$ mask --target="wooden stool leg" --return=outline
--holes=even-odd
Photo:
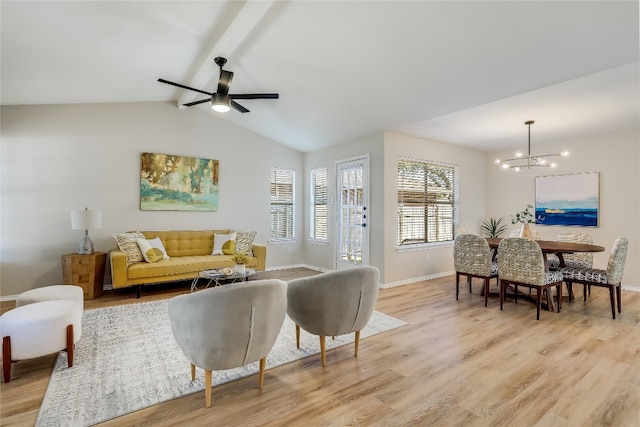
[[[355,357],[359,356],[358,355],[359,344],[360,338],[360,331],[356,331],[355,334]]]
[[[296,324],[296,346],[299,350],[300,346],[300,326]]]
[[[191,380],[194,381],[196,376],[196,367],[192,362],[191,364]]]
[[[320,340],[321,356],[322,366],[324,367],[326,364],[326,355],[325,340],[325,336],[319,336]]]
[[[210,370],[205,370],[205,407],[207,408],[211,407],[212,401],[211,403],[212,390],[211,392],[212,382],[212,371]]]
[[[67,348],[68,366],[69,368],[73,366],[74,354],[74,338],[73,325],[68,325],[66,329],[67,339]]]
[[[11,341],[9,336],[3,337],[2,345],[3,367],[4,382],[6,383],[10,382],[11,378]]]
[[[266,361],[266,357],[260,359],[259,368],[260,366],[259,381],[259,389],[262,390],[263,388],[264,382],[264,378]]]

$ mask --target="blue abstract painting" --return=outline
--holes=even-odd
[[[536,191],[535,204],[536,223],[543,225],[574,226],[598,227],[599,213],[599,172],[535,177],[535,184]]]

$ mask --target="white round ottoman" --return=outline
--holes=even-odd
[[[10,382],[11,376],[11,362],[39,357],[66,349],[68,354],[68,366],[73,367],[74,344],[81,338],[81,313],[78,317],[78,305],[76,301],[66,300],[51,301],[37,302],[15,308],[6,312],[0,316],[0,330],[2,334],[2,348],[4,383]]]
[[[81,308],[84,309],[84,300],[83,291],[80,286],[70,285],[51,285],[26,291],[20,294],[17,298],[16,303],[16,307],[39,302],[57,300],[71,300],[80,303]]]

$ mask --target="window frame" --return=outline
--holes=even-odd
[[[296,208],[295,185],[295,170],[290,168],[271,167],[270,176],[270,200],[269,243],[290,243],[295,241],[295,228],[296,224],[295,217]],[[274,192],[274,187],[278,186],[278,180],[284,179],[286,182],[280,182],[280,186],[291,186],[290,195],[285,192],[280,196]],[[279,227],[279,232],[274,233],[274,227],[275,223],[282,222],[282,219],[278,219],[274,216],[277,212],[286,214],[285,224]],[[288,216],[286,207],[290,206]],[[283,231],[286,235],[284,236],[280,235]],[[285,207],[284,211],[279,207]],[[290,181],[286,180],[290,177]]]
[[[455,238],[455,231],[458,221],[458,189],[459,165],[408,157],[399,157],[397,164],[397,228],[396,245],[399,252],[420,250],[424,248],[430,248],[442,246],[451,246]],[[401,173],[403,172],[403,163],[408,163],[423,169],[423,180],[427,179],[427,174],[437,172],[441,174],[443,170],[451,174],[449,178],[450,186],[446,191],[438,191],[438,187],[434,187],[428,192],[428,182],[424,184],[425,188],[417,194],[415,192],[416,188],[409,188],[401,182],[406,179]],[[421,215],[419,211],[422,210],[422,220],[423,227],[417,229],[420,237],[413,236],[414,240],[421,240],[410,243],[402,243],[402,239],[410,238],[411,230],[403,230],[403,218],[408,217],[407,213],[403,212],[406,202],[404,202],[405,196],[410,190],[414,190],[414,206],[418,212],[418,218]],[[437,214],[432,219],[436,227],[444,225],[448,228],[441,233],[448,233],[448,236],[436,237],[430,241],[429,232],[429,210],[434,211],[450,205],[449,211],[442,214]],[[445,194],[451,202],[443,203],[441,198]],[[422,202],[418,201],[422,195]]]

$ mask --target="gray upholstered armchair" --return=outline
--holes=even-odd
[[[179,296],[170,300],[168,308],[171,327],[176,342],[191,363],[191,379],[195,380],[195,368],[199,367],[205,369],[205,407],[211,407],[212,371],[229,369],[246,365],[260,360],[259,389],[263,388],[266,357],[273,346],[282,327],[287,305],[287,283],[280,280],[260,280],[212,288]]]
[[[288,282],[288,302],[287,313],[296,325],[296,346],[300,348],[300,328],[320,337],[321,358],[322,366],[326,366],[325,336],[336,336],[355,332],[355,356],[358,357],[360,330],[366,326],[372,314],[377,300],[379,285],[379,272],[377,268],[370,266],[363,266],[354,268],[323,273],[314,276],[297,279]]]

